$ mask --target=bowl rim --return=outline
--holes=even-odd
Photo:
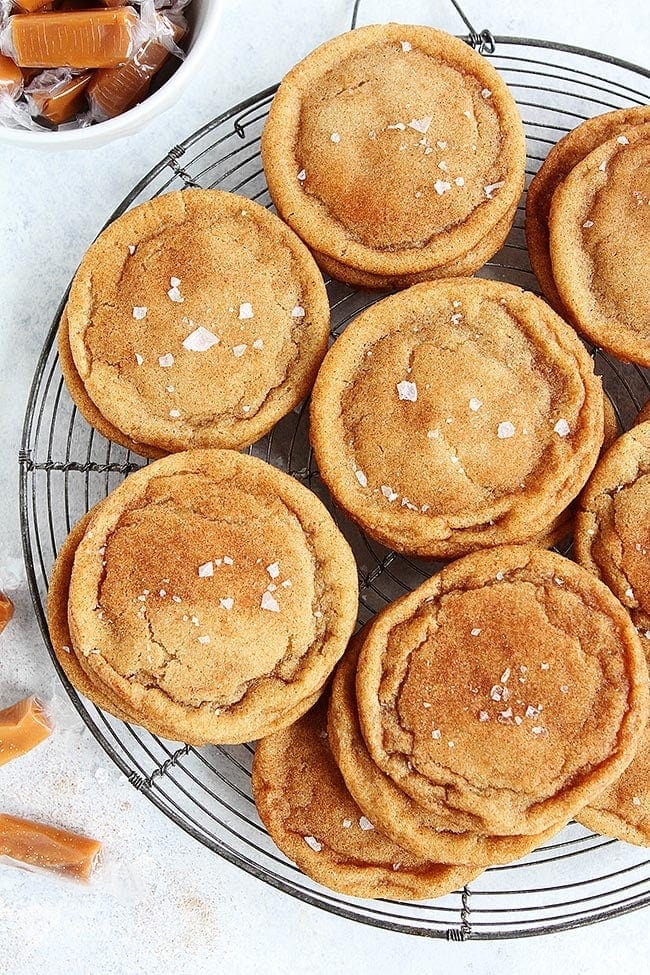
[[[0,126],[0,143],[10,144],[17,147],[50,149],[97,148],[109,142],[135,133],[144,128],[156,116],[166,111],[178,98],[196,73],[213,42],[219,27],[225,0],[204,0],[205,12],[200,28],[193,37],[191,45],[185,56],[169,79],[157,90],[127,111],[115,117],[84,128],[38,131]]]

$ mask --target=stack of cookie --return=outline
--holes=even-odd
[[[642,638],[647,661],[650,667],[650,575],[648,552],[650,548],[650,424],[645,417],[647,406],[639,418],[641,422],[617,441],[597,465],[580,498],[574,536],[574,547],[577,561],[604,582],[627,609]],[[635,844],[650,846],[650,726],[647,726],[635,757],[623,775],[576,817],[585,825],[594,830]]]
[[[359,28],[323,44],[288,73],[275,96],[263,134],[261,150],[269,190],[278,213],[309,246],[321,267],[334,277],[357,286],[388,289],[434,278],[473,274],[505,243],[524,186],[525,138],[517,106],[505,83],[489,62],[457,38],[431,28],[392,24]]]
[[[173,454],[131,475],[72,531],[57,560],[48,596],[49,626],[56,654],[69,680],[98,706],[123,719],[134,722],[163,737],[195,744],[252,741],[292,722],[313,704],[350,638],[357,612],[357,574],[352,552],[319,499],[293,479],[260,460],[233,451],[203,450]]]
[[[647,206],[650,199],[650,105],[613,111],[586,121],[567,135],[553,148],[529,187],[526,208],[526,236],[531,264],[549,302],[588,339],[620,359],[650,367],[650,306],[648,302],[647,271],[650,260],[650,234],[648,230]]]
[[[255,758],[253,782],[259,812],[277,844],[307,872],[332,888],[365,896],[433,897],[491,864],[514,861],[549,838],[598,797],[630,764],[646,721],[648,701],[647,670],[637,634],[625,610],[606,587],[583,569],[556,554],[528,547],[503,547],[478,553],[451,564],[411,594],[388,606],[354,641],[337,671],[331,693],[327,737],[318,741],[319,716],[259,743]],[[299,734],[308,755],[294,744]]]

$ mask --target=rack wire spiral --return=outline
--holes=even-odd
[[[19,460],[22,535],[29,583],[41,630],[63,684],[90,731],[132,784],[178,825],[210,849],[260,879],[316,907],[378,927],[451,940],[510,938],[574,928],[650,904],[650,860],[645,850],[594,835],[576,824],[518,863],[491,869],[462,891],[433,902],[364,901],[332,893],[307,879],[276,849],[257,817],[250,787],[251,746],[196,748],[164,740],[112,718],[78,695],[66,679],[54,657],[47,632],[44,604],[52,563],[69,529],[84,513],[145,460],[102,438],[81,419],[65,388],[58,363],[55,336],[64,296],[39,359],[28,403]],[[527,176],[534,174],[554,142],[588,116],[650,100],[650,71],[588,50],[536,40],[494,36],[488,31],[477,32],[459,9],[469,31],[468,43],[483,50],[505,79],[519,104],[528,137]],[[268,89],[231,108],[173,148],[133,189],[112,216],[111,220],[133,205],[174,188],[215,187],[240,193],[270,206],[259,154],[260,133],[275,89]],[[433,564],[400,557],[366,538],[336,511],[320,482],[309,448],[306,411],[303,404],[251,450],[308,485],[327,503],[352,545],[359,565],[362,622],[435,571]],[[650,389],[648,373],[591,350],[623,428],[629,427]],[[506,245],[480,273],[539,291],[527,259],[521,205]],[[328,280],[333,336],[379,296]]]

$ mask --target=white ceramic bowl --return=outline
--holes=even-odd
[[[190,29],[186,56],[168,80],[140,103],[121,115],[84,128],[58,131],[33,131],[0,126],[0,142],[32,148],[60,149],[83,148],[94,148],[141,130],[155,117],[172,106],[196,76],[207,54],[213,50],[224,0],[192,0],[187,12]]]

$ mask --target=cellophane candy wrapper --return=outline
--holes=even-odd
[[[121,114],[138,102],[147,94],[152,79],[171,55],[185,54],[177,43],[184,36],[186,26],[181,14],[174,14],[178,19],[171,20],[165,12],[157,12],[154,0],[144,0],[141,10],[141,41],[133,58],[116,68],[95,72],[87,91],[89,110],[88,116],[91,121],[99,121]]]
[[[78,64],[24,69],[25,81],[18,84],[20,88],[10,89],[7,81],[3,90],[0,65],[0,126],[35,130],[82,128],[120,114],[147,97],[151,81],[170,55],[182,60],[186,56],[179,43],[188,30],[184,12],[191,0],[133,0],[118,7],[123,12],[136,9],[137,20],[131,31],[128,57],[121,63],[95,69]],[[12,28],[13,16],[23,14],[22,9],[14,6],[11,0],[0,0],[0,51],[12,59],[17,57]],[[115,4],[84,11],[81,4],[69,11],[71,16],[92,15]],[[69,52],[69,61],[79,60],[79,53]],[[53,11],[38,10],[45,16]]]
[[[16,101],[12,96],[0,91],[0,126],[11,128],[33,130],[43,129],[31,116],[25,101]]]

